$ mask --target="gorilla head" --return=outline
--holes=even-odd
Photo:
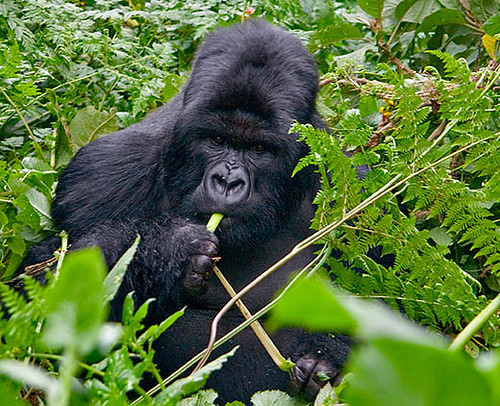
[[[176,147],[167,149],[167,167],[175,167],[172,174],[182,174],[177,190],[182,189],[184,194],[180,210],[187,217],[206,221],[211,213],[218,212],[226,215],[220,227],[220,236],[223,247],[236,247],[244,243],[248,246],[274,232],[280,221],[296,209],[313,183],[310,170],[303,171],[292,180],[291,174],[298,161],[306,152],[305,146],[297,142],[295,135],[287,133],[293,120],[305,123],[317,122],[314,104],[318,89],[318,73],[313,59],[296,38],[281,30],[257,21],[217,31],[207,38],[197,53],[190,78],[182,94],[183,109],[175,125],[172,144]]]

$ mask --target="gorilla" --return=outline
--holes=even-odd
[[[319,187],[317,175],[312,168],[306,168],[292,178],[293,169],[309,149],[288,131],[292,122],[308,123],[317,128],[326,128],[315,107],[320,80],[314,60],[298,39],[285,31],[262,21],[251,21],[218,30],[207,37],[197,51],[189,79],[178,95],[138,124],[95,141],[80,150],[61,175],[52,209],[53,221],[57,228],[68,232],[72,249],[90,246],[100,247],[109,266],[113,265],[139,234],[141,241],[117,295],[111,303],[111,319],[119,321],[124,296],[133,289],[137,307],[149,298],[155,298],[146,323],[157,323],[186,305],[185,314],[157,340],[155,360],[163,376],[167,376],[204,348],[208,341],[211,321],[218,311],[230,298],[218,280],[211,276],[214,258],[219,256],[218,267],[237,291],[286,254],[299,242],[311,234],[310,221],[314,214],[313,198]],[[279,330],[272,338],[282,353],[297,363],[290,375],[278,369],[249,328],[215,351],[220,355],[239,344],[239,349],[220,371],[213,373],[206,385],[219,393],[218,403],[235,400],[247,402],[255,391],[270,389],[292,390],[313,398],[321,386],[318,371],[336,379],[349,351],[349,340],[345,337],[309,333],[295,329]],[[269,303],[276,291],[286,283],[292,273],[307,265],[313,258],[315,248],[310,248],[288,263],[242,299],[252,313]],[[60,241],[55,236],[32,249],[23,265],[48,259]],[[222,319],[219,331],[224,334],[244,320],[235,307]],[[206,222],[214,211],[225,215],[215,234],[206,230]]]

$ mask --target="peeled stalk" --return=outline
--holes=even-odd
[[[270,337],[258,321],[255,321],[250,325],[257,337],[273,360],[280,369],[287,372],[294,366],[293,362],[284,358]],[[232,299],[236,295],[235,291],[218,267],[214,264],[212,269]],[[223,217],[223,215],[219,213],[213,213],[206,227],[209,231],[214,232],[218,226]],[[241,300],[237,300],[236,304],[242,314],[246,320],[250,319],[252,315],[248,309]],[[193,372],[196,372],[199,368],[197,366]]]

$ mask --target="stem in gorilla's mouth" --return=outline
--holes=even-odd
[[[208,230],[213,233],[217,228],[221,221],[223,217],[223,214],[219,213],[213,213],[208,222],[206,226],[207,230]]]
[[[257,337],[273,360],[278,367],[282,370],[288,372],[295,365],[292,361],[285,359],[267,333],[258,321],[255,321],[250,325]],[[217,266],[214,263],[213,268],[214,272],[226,290],[232,298],[236,295],[235,291]],[[213,213],[209,220],[206,227],[209,231],[214,232],[222,219],[223,215],[219,213]],[[236,303],[240,311],[247,321],[249,319],[253,316],[241,300],[237,300]],[[200,364],[192,371],[195,372],[200,368]]]

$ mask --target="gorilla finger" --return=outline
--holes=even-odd
[[[191,258],[191,263],[189,268],[188,273],[195,273],[201,275],[205,282],[211,276],[212,272],[213,263],[212,259],[208,256],[204,255],[196,255]]]
[[[290,392],[297,394],[298,393],[302,392],[309,379],[311,372],[314,368],[316,361],[312,357],[304,356],[299,359],[294,366],[291,371],[291,376],[289,388]]]
[[[341,376],[338,370],[329,363],[324,360],[317,362],[304,388],[304,395],[307,400],[313,400],[321,388],[327,381],[331,382],[334,387],[340,383]]]
[[[202,274],[197,273],[193,272],[189,272],[184,279],[184,286],[187,291],[191,294],[197,296],[206,293],[208,289],[208,285]]]

